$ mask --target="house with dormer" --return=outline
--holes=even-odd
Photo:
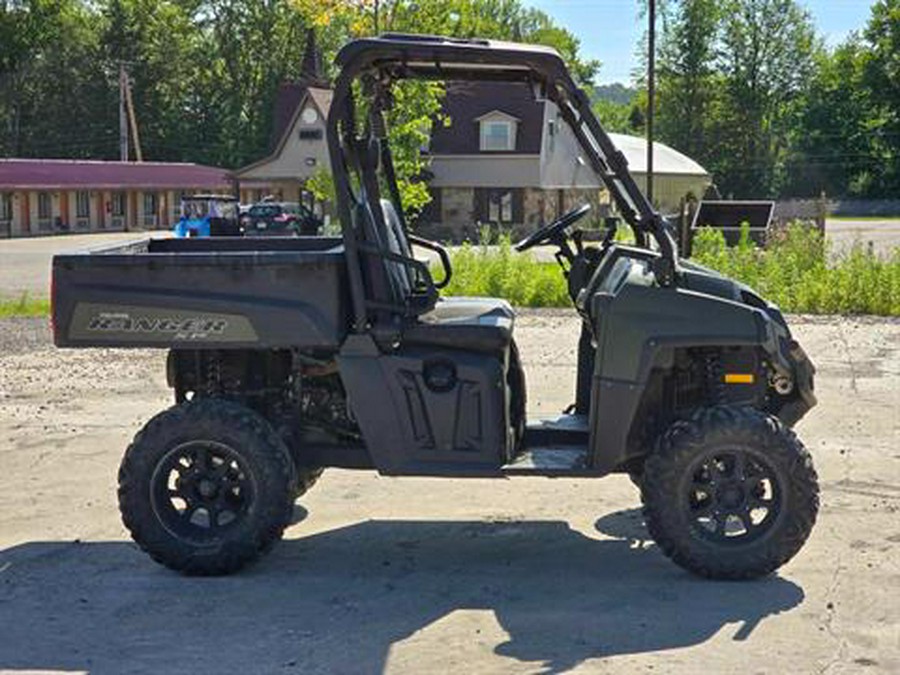
[[[595,206],[592,217],[598,219],[610,212],[609,197],[598,178],[579,155],[579,145],[553,102],[535,99],[531,87],[521,83],[495,82],[448,82],[441,112],[448,124],[435,124],[428,146],[422,149],[429,161],[427,175],[432,200],[413,225],[428,237],[458,239],[476,237],[480,226],[490,224],[518,232],[532,230],[588,200]],[[242,202],[258,201],[270,195],[280,200],[302,202],[322,213],[323,205],[315,203],[305,183],[319,172],[330,172],[326,135],[326,121],[332,98],[331,88],[322,74],[321,60],[310,32],[299,79],[281,86],[274,111],[272,149],[268,156],[231,174],[238,183]],[[655,199],[663,211],[674,211],[685,195],[701,196],[712,179],[702,166],[666,145],[654,143]],[[636,137],[611,133],[614,143],[623,151],[639,185],[645,182],[646,140]]]
[[[586,201],[593,203],[595,219],[611,211],[608,195],[595,174],[579,156],[578,142],[552,102],[535,100],[531,88],[526,84],[494,82],[456,82],[448,83],[442,113],[450,119],[448,125],[435,125],[429,147],[431,204],[420,217],[417,226],[435,236],[458,238],[477,236],[478,227],[489,224],[512,230],[530,231]],[[660,143],[654,143],[655,195],[661,209],[674,211],[686,194],[701,196],[712,179],[706,170],[693,160]],[[646,141],[642,138],[612,133],[613,142],[623,151],[639,185],[646,181]]]

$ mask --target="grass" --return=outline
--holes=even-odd
[[[869,252],[860,243],[843,253],[832,255],[822,234],[796,223],[780,233],[765,250],[756,248],[750,241],[746,227],[739,245],[727,248],[721,231],[704,228],[695,236],[693,260],[749,285],[766,298],[778,304],[785,312],[820,314],[867,314],[900,317],[900,247],[885,258]],[[501,236],[493,247],[490,237],[477,245],[465,245],[451,254],[454,273],[446,294],[503,297],[520,307],[566,307],[570,305],[563,276],[555,263],[541,263],[527,254],[514,254],[508,238]]]
[[[40,298],[31,298],[27,292],[23,292],[18,298],[0,298],[0,318],[21,317],[39,317],[48,316],[50,311],[50,305],[49,300]]]
[[[508,236],[501,236],[494,247],[489,248],[493,242],[490,237],[482,237],[482,243],[477,245],[466,244],[451,253],[453,274],[449,285],[443,292],[447,295],[498,297],[505,298],[516,306],[531,307],[563,307],[569,304],[564,280],[557,265],[553,263],[539,263],[529,254],[518,254],[513,251]]]

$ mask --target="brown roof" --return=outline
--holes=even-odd
[[[300,82],[284,82],[279,87],[276,97],[273,113],[273,125],[269,143],[270,151],[275,149],[279,144],[282,137],[307,89],[307,84]]]
[[[327,116],[333,96],[333,91],[325,85],[301,79],[293,82],[285,82],[280,85],[276,98],[273,114],[273,125],[270,140],[270,148],[272,152],[279,146],[284,135],[294,118],[298,107],[307,93],[323,115]]]
[[[535,101],[530,88],[526,84],[494,82],[448,82],[442,111],[450,117],[450,126],[434,125],[430,147],[431,154],[476,154],[480,152],[480,136],[478,118],[495,111],[502,112],[519,120],[515,149],[511,154],[539,154],[541,149],[543,116],[544,109],[543,104]]]
[[[0,159],[0,189],[113,189],[142,188],[165,189],[194,188],[229,188],[231,184],[226,169],[188,163],[133,162],[53,159],[13,159]]]

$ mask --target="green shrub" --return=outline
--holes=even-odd
[[[739,243],[733,247],[727,247],[721,231],[709,228],[700,229],[694,238],[693,260],[749,285],[764,297],[792,313],[863,314],[900,316],[900,247],[887,257],[878,257],[858,243],[845,253],[833,255],[821,233],[801,224],[793,224],[772,236],[766,249],[758,249],[749,239],[749,228],[743,227]],[[538,262],[529,254],[518,254],[513,251],[508,236],[502,235],[496,240],[485,230],[479,244],[466,244],[452,253],[453,278],[445,293],[452,295],[488,296],[504,297],[517,306],[534,307],[564,307],[570,304],[564,278],[556,264]]]
[[[806,313],[900,315],[900,249],[895,249],[892,255],[883,258],[867,250],[858,242],[845,252],[833,255],[822,234],[818,230],[796,223],[773,235],[765,250],[755,248],[750,242],[746,228],[742,228],[741,244],[728,249],[720,231],[703,227],[694,238],[693,260],[745,283],[787,312]]]
[[[509,237],[505,234],[499,237],[495,246],[491,246],[491,238],[483,236],[480,245],[465,244],[451,254],[453,273],[451,282],[443,293],[448,295],[483,296],[507,298],[513,305],[529,307],[555,307],[566,306],[569,302],[564,279],[556,263],[542,263],[535,261],[530,254],[518,254],[513,251]]]

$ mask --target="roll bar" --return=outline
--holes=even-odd
[[[359,237],[352,215],[353,192],[348,167],[356,163],[357,146],[351,83],[358,77],[366,76],[378,87],[388,88],[392,82],[404,79],[468,80],[520,82],[531,84],[539,95],[553,101],[574,133],[594,172],[601,178],[623,216],[633,230],[638,245],[647,247],[649,235],[656,241],[661,255],[656,261],[654,270],[658,283],[665,286],[674,283],[678,262],[677,246],[664,216],[654,209],[629,172],[626,157],[615,146],[592,112],[589,99],[573,80],[558,52],[546,46],[473,39],[390,33],[348,42],[337,55],[336,62],[340,69],[328,118],[327,134],[339,216],[342,224],[357,329],[361,330],[366,323],[365,307],[357,244]]]

